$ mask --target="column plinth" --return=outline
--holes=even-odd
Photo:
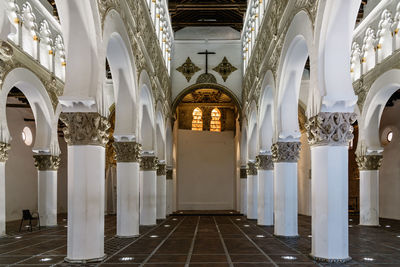
[[[157,169],[158,159],[152,154],[147,154],[143,153],[141,158],[140,167],[141,174],[140,177],[140,225],[156,225],[157,213],[156,209],[157,197]]]
[[[258,219],[257,224],[267,226],[273,225],[274,202],[273,200],[274,196],[273,179],[273,164],[272,155],[257,155],[258,180]]]
[[[350,125],[355,122],[356,117],[354,113],[334,113],[322,112],[317,115],[309,119],[305,126],[307,130],[308,141],[311,147],[312,179],[312,247],[311,256],[319,261],[336,262],[345,262],[351,259],[348,252],[349,247],[348,240],[348,145],[353,136],[353,127]]]

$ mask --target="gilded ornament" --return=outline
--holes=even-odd
[[[225,56],[220,64],[219,62],[219,65],[212,69],[221,75],[221,76],[225,83],[227,79],[230,75],[232,73],[238,69],[232,65],[227,59]]]
[[[154,155],[143,155],[141,156],[140,165],[140,169],[144,171],[155,171],[157,170],[158,160]]]
[[[75,112],[73,113],[61,113],[60,118],[62,122],[66,125],[63,129],[65,139],[68,145],[86,145],[105,146],[109,140],[109,136],[108,132],[110,128],[110,123],[106,118],[101,116],[99,113],[93,112],[86,113],[82,112]]]
[[[347,145],[353,138],[353,129],[352,125],[356,119],[356,113],[337,113],[321,112],[315,116],[310,118],[305,125],[307,131],[308,141],[311,146],[331,145],[339,146],[343,146]]]
[[[58,170],[60,163],[61,160],[59,156],[47,155],[42,155],[38,154],[33,156],[34,158],[34,166],[40,171],[53,171]]]
[[[273,168],[274,168],[272,155],[267,155],[263,154],[262,156],[261,154],[256,157],[256,165],[259,170],[273,170]]]
[[[301,144],[300,142],[278,142],[274,144],[273,144],[271,148],[272,156],[274,162],[297,162],[299,158],[299,155]]]
[[[256,162],[252,162],[250,160],[247,164],[247,175],[257,175],[258,171],[257,173],[257,169]]]
[[[198,66],[196,66],[191,60],[189,56],[184,63],[179,67],[176,70],[182,73],[185,77],[188,83],[191,79],[193,75],[197,72],[201,70]]]
[[[119,162],[139,162],[140,160],[141,146],[142,145],[136,142],[114,142],[113,145],[114,149],[116,153],[116,161]]]
[[[382,161],[382,155],[362,155],[356,157],[356,160],[359,170],[377,170],[380,168]]]
[[[8,159],[8,151],[9,151],[11,147],[10,144],[6,143],[0,142],[0,162],[6,162]]]

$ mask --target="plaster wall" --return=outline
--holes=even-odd
[[[178,130],[178,150],[177,179],[178,201],[178,210],[222,210],[235,208],[236,176],[236,168],[235,164],[236,160],[233,131],[227,131],[218,133],[210,132],[200,132],[188,130]]]

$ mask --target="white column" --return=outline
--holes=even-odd
[[[38,170],[38,210],[40,221],[41,226],[57,226],[57,171],[60,163],[60,159],[58,156],[46,155],[34,155],[35,166]]]
[[[168,166],[167,168],[166,175],[166,214],[169,215],[173,213],[173,172],[173,168],[172,166]]]
[[[247,167],[245,166],[241,166],[240,171],[240,212],[244,215],[246,216],[247,214]]]
[[[298,237],[298,218],[297,183],[297,163],[299,155],[300,146],[300,142],[277,142],[272,146],[272,150],[274,165],[274,235],[278,236],[293,237]]]
[[[247,183],[247,218],[250,219],[257,219],[257,212],[258,192],[258,182],[257,169],[255,163],[255,162],[250,161],[248,162]]]
[[[106,118],[102,117],[97,113],[91,112],[86,113],[62,113],[60,118],[67,126],[64,130],[65,139],[68,145],[68,221],[67,244],[67,257],[64,259],[68,262],[80,263],[96,261],[100,261],[105,258],[104,249],[104,198],[105,194],[104,190],[105,170],[105,145],[108,141],[108,130],[110,125]]]
[[[272,155],[257,155],[258,179],[258,219],[257,224],[259,225],[270,226],[274,224],[274,184],[273,177],[274,179],[273,170],[273,166]]]
[[[157,166],[157,206],[156,210],[157,214],[157,219],[166,219],[166,167],[165,162],[159,162]]]
[[[317,115],[310,118],[306,125],[309,143],[311,147],[312,177],[312,247],[311,256],[317,260],[329,262],[344,262],[350,260],[348,251],[349,247],[348,238],[348,143],[353,138],[351,125],[355,119],[355,114],[351,113],[332,113],[322,112]]]
[[[360,225],[369,226],[379,226],[379,169],[382,159],[382,155],[363,155],[356,158],[360,172]]]
[[[10,145],[6,143],[0,142],[0,237],[5,236],[6,234],[6,202],[5,204],[6,199],[5,194],[6,194],[5,185],[5,165],[8,158],[8,150],[10,149]]]
[[[140,179],[140,225],[156,225],[156,218],[157,220],[156,211],[156,206],[157,198],[156,193],[157,181],[157,177],[156,172],[158,159],[153,155],[144,153],[142,155],[140,167],[141,172]]]
[[[139,160],[141,145],[135,142],[114,142],[113,146],[116,152],[117,164],[117,228],[116,235],[123,238],[130,237],[134,237],[139,235],[139,170],[140,172]]]

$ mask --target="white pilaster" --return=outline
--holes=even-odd
[[[0,237],[5,236],[6,234],[6,207],[5,203],[6,199],[5,196],[6,192],[5,187],[5,161],[0,161]]]
[[[157,177],[156,172],[157,164],[157,160],[155,156],[142,156],[141,162],[140,181],[140,225],[156,225],[157,214],[156,209],[157,195]]]

